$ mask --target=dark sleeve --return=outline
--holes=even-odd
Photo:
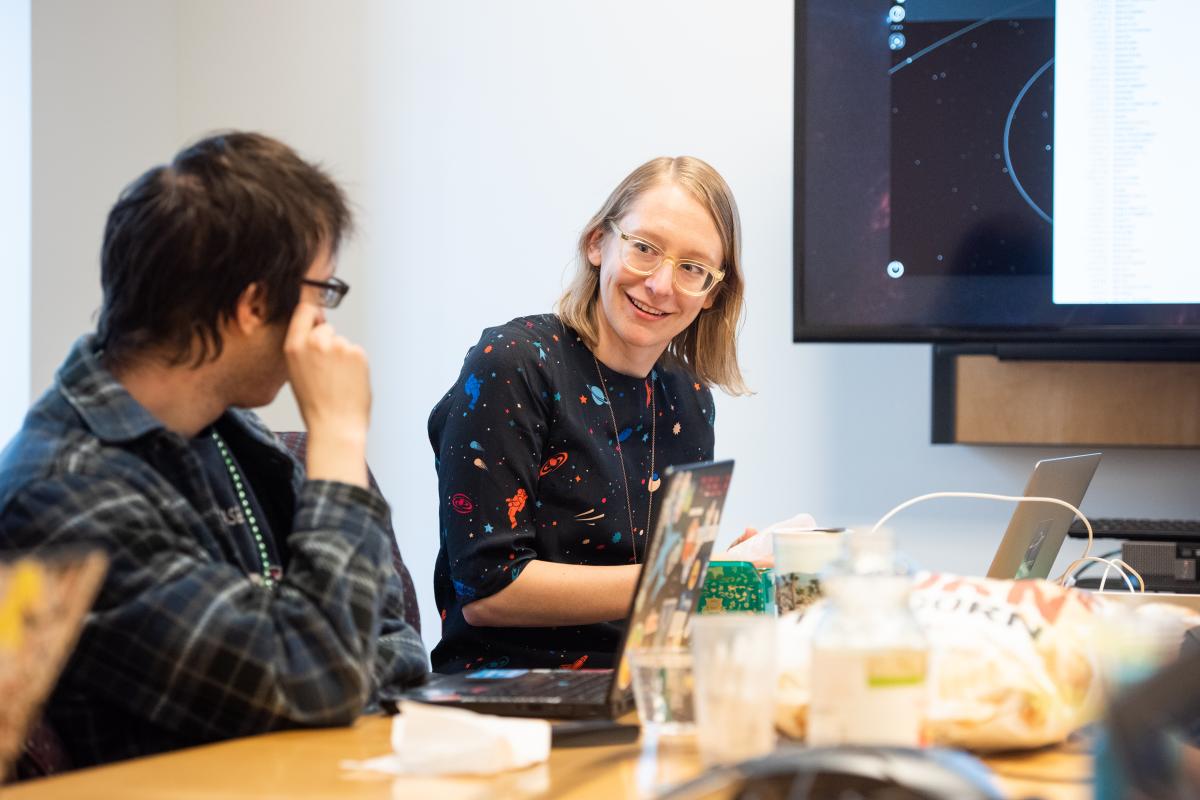
[[[468,603],[499,592],[516,578],[525,563],[537,557],[532,520],[539,469],[550,422],[549,383],[536,350],[523,338],[505,336],[502,329],[490,329],[468,355],[462,371],[447,400],[447,417],[439,439],[435,441],[440,503],[439,513],[451,578],[457,595]]]
[[[406,593],[399,575],[393,574],[387,577],[377,654],[373,672],[376,689],[375,696],[384,699],[397,699],[404,689],[417,683],[425,676],[429,668],[423,642],[417,630],[407,622],[408,612],[405,601]]]
[[[34,483],[13,500],[5,511],[6,541],[12,547],[86,543],[104,546],[110,557],[110,571],[82,634],[70,667],[72,688],[171,730],[199,738],[225,738],[293,726],[347,724],[363,711],[375,676],[388,680],[413,668],[425,655],[413,633],[389,641],[385,667],[376,664],[386,586],[394,575],[388,545],[382,533],[387,506],[378,495],[353,485],[326,481],[305,481],[298,496],[287,573],[274,592],[256,583],[232,564],[216,561],[168,521],[148,497],[120,481],[71,474]]]

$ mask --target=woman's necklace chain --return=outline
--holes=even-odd
[[[598,359],[592,354],[600,384],[610,416],[613,428],[614,444],[617,453],[622,475],[634,559],[637,563],[637,546],[636,539],[637,533],[634,527],[631,495],[619,435],[619,431],[603,374]],[[656,416],[654,380],[652,372],[650,392],[651,427],[650,471],[647,483],[648,493],[647,522],[643,532],[648,532],[653,502],[653,493],[659,488],[660,482],[656,477],[655,468]]]
[[[249,502],[245,484],[239,470],[226,445],[215,429],[212,429],[211,436],[217,447],[231,479],[242,509],[246,523],[255,539],[262,566],[262,584],[269,588],[274,586],[273,570],[260,527]]]

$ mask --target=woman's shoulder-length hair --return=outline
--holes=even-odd
[[[737,360],[737,336],[744,306],[744,285],[741,263],[741,238],[740,219],[732,192],[722,177],[708,164],[695,156],[658,157],[638,167],[617,186],[601,208],[589,221],[579,237],[577,272],[555,307],[559,317],[578,333],[588,347],[594,349],[598,341],[597,305],[598,301],[599,271],[587,258],[588,244],[596,230],[603,236],[612,235],[606,223],[621,218],[643,192],[663,182],[673,182],[691,193],[711,213],[722,242],[724,279],[711,291],[715,294],[712,306],[701,311],[697,318],[668,344],[667,357],[683,367],[707,386],[717,386],[731,395],[748,394]]]

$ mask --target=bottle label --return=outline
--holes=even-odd
[[[927,700],[928,655],[926,650],[903,648],[880,650],[864,650],[833,648],[814,648],[812,655],[812,675],[808,733],[808,744],[814,745],[863,744],[917,746],[923,745],[922,726]]]

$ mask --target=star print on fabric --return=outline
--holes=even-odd
[[[486,523],[483,527],[484,533],[491,533],[494,531],[494,527],[490,523]]]
[[[681,425],[678,421],[673,425],[672,431],[674,435],[679,435],[681,429]]]
[[[693,386],[696,391],[700,391],[701,385],[698,383],[693,383]]]
[[[588,398],[584,395],[581,394],[579,397],[579,401],[581,404],[585,404],[588,402]]]

